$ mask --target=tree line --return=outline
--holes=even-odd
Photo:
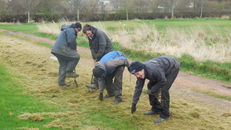
[[[166,18],[170,18],[181,17],[185,18],[192,17],[219,17],[223,16],[230,17],[231,13],[231,0],[0,0],[0,21],[5,22],[24,22],[37,21],[35,22],[44,21],[57,21],[61,19],[88,21],[103,20],[112,20],[135,19],[143,19]]]

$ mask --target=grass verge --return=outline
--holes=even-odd
[[[23,87],[18,84],[14,81],[12,77],[14,77],[7,72],[6,68],[2,65],[0,65],[0,90],[1,88],[0,95],[0,99],[1,97],[0,104],[1,109],[0,114],[0,127],[1,129],[5,129],[26,128],[42,128],[42,126],[50,121],[52,119],[44,119],[42,116],[41,118],[35,117],[31,118],[28,120],[22,120],[18,119],[18,116],[25,113],[30,113],[47,112],[51,110],[51,108],[50,108],[37,99],[29,95],[24,95],[23,92]]]
[[[181,63],[181,70],[183,71],[190,72],[194,74],[213,79],[219,80],[224,82],[231,83],[231,63],[218,63],[210,61],[199,62],[197,61],[191,56],[187,54],[185,54],[182,57],[178,58],[177,58]],[[120,50],[124,52],[127,56],[133,60],[144,61],[146,61],[155,57],[163,55],[167,55],[166,54],[156,53],[147,53],[143,51],[139,51],[125,48],[123,47],[118,43],[114,43],[113,46],[114,46],[114,50]]]
[[[215,93],[210,91],[202,91],[202,93],[207,95],[210,96],[217,98],[224,99],[230,101],[231,101],[231,96],[225,96],[218,94]]]
[[[221,63],[210,61],[205,61],[201,62],[197,61],[191,56],[187,54],[185,54],[179,58],[178,59],[181,63],[181,70],[205,77],[222,81],[227,83],[231,83],[231,63],[229,62]],[[147,53],[143,51],[134,50],[122,47],[119,43],[113,42],[114,50],[120,50],[124,52],[127,56],[133,60],[146,61],[154,57],[162,55],[167,55],[169,54],[153,53]],[[56,37],[56,35],[41,33],[36,30],[38,30],[36,24],[21,24],[17,25],[0,25],[0,27],[8,30],[19,31],[36,35],[36,36],[40,36],[52,39],[53,41]],[[88,43],[84,37],[79,35],[78,40],[78,45],[82,47],[89,47]],[[44,46],[45,46],[51,47],[52,46],[45,43],[38,43]],[[154,21],[144,21],[148,23],[151,22],[156,22],[158,23],[162,20],[158,20]],[[196,20],[196,22],[202,21],[203,23],[204,21],[208,22],[207,18],[206,20],[202,19],[200,20]],[[184,20],[175,20],[175,22],[184,22]],[[213,20],[212,18],[211,22],[218,21],[219,23],[219,20]],[[186,22],[190,21],[190,23],[194,21],[189,20]],[[112,23],[110,22],[104,22],[107,23]],[[137,22],[141,22],[143,21],[139,21]]]

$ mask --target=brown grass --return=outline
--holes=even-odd
[[[112,40],[118,42],[123,46],[128,48],[135,49],[140,48],[138,49],[143,50],[149,52],[155,52],[164,53],[169,55],[173,55],[179,57],[183,54],[190,54],[195,58],[200,61],[209,60],[220,62],[227,62],[231,61],[231,45],[230,47],[231,41],[231,34],[230,30],[226,30],[227,34],[225,36],[218,30],[211,26],[210,25],[209,30],[213,33],[209,34],[203,27],[195,27],[190,29],[192,30],[187,30],[188,32],[181,30],[183,29],[169,28],[163,32],[159,32],[154,26],[147,26],[146,24],[138,25],[134,25],[136,26],[135,30],[129,31],[126,28],[126,26],[130,26],[122,23],[117,32],[113,32],[106,30],[106,25],[100,22],[98,22],[93,24],[93,25],[107,33]],[[45,24],[39,25],[39,31],[47,33],[58,34],[61,23],[51,23],[49,24]]]
[[[21,119],[31,120],[35,121],[44,120],[48,118],[53,118],[55,119],[42,127],[47,128],[70,129],[76,128],[85,129],[111,129],[113,128],[90,125],[86,126],[83,122],[91,124],[92,120],[90,119],[88,114],[96,110],[100,112],[103,110],[110,113],[110,117],[121,122],[123,124],[129,123],[133,122],[135,127],[139,129],[173,129],[230,129],[230,122],[228,114],[221,116],[224,112],[221,110],[214,109],[204,104],[203,105],[193,100],[193,97],[188,99],[186,97],[190,96],[190,91],[185,97],[182,92],[180,95],[176,94],[175,86],[183,86],[186,85],[179,80],[175,83],[171,92],[172,96],[171,101],[171,118],[169,121],[162,124],[154,124],[152,120],[159,116],[144,116],[143,112],[150,109],[147,94],[142,94],[135,114],[130,114],[130,108],[134,87],[135,79],[132,75],[131,79],[129,74],[125,68],[123,87],[123,102],[118,105],[110,105],[114,98],[107,99],[102,102],[98,100],[98,92],[89,93],[86,88],[85,85],[90,82],[91,74],[91,69],[93,66],[93,62],[90,58],[90,51],[82,48],[78,50],[81,56],[80,62],[77,67],[77,72],[81,76],[78,78],[79,88],[74,87],[73,79],[69,79],[68,82],[73,86],[59,89],[57,85],[57,77],[49,74],[58,72],[58,65],[57,61],[50,60],[50,49],[33,44],[26,41],[1,35],[0,44],[0,54],[3,62],[0,63],[7,66],[12,74],[20,76],[20,80],[16,78],[18,82],[26,87],[25,94],[33,95],[45,102],[47,104],[60,109],[60,112],[54,112],[48,113],[44,112],[36,113],[26,113],[18,116]],[[99,118],[98,124],[104,124],[100,120]]]

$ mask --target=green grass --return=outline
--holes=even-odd
[[[43,125],[47,123],[52,119],[46,119],[41,121],[25,120],[21,120],[16,117],[24,113],[30,113],[45,112],[54,111],[54,110],[50,108],[34,97],[27,95],[23,94],[23,87],[14,81],[13,80],[13,76],[9,74],[4,66],[0,65],[0,90],[1,88],[0,95],[0,99],[1,97],[0,104],[1,109],[0,114],[0,128],[3,129],[15,129],[20,127],[35,128],[42,128],[42,124]]]
[[[210,61],[199,62],[197,61],[191,56],[187,54],[184,54],[182,57],[178,58],[177,58],[181,63],[181,70],[184,71],[189,72],[205,77],[222,81],[229,83],[231,83],[231,63],[227,62],[228,63],[218,63]],[[128,56],[130,59],[143,62],[158,56],[166,55],[168,54],[154,53],[147,53],[143,51],[134,50],[130,49],[124,48],[117,43],[113,43],[114,50],[120,50],[124,52],[126,56]]]
[[[23,94],[27,91],[21,86],[13,80],[13,76],[7,72],[7,69],[2,65],[0,65],[0,90],[1,88],[0,95],[0,105],[1,109],[0,114],[0,129],[7,129],[30,128],[35,128],[44,129],[43,125],[46,125],[55,119],[48,116],[41,116],[45,119],[39,120],[35,120],[37,119],[30,118],[26,120],[18,119],[17,117],[22,114],[27,113],[53,112],[55,112],[68,109],[69,108],[62,108],[58,107],[58,109],[54,106],[50,107],[45,104],[37,98],[30,95]],[[81,122],[81,127],[93,126],[97,128],[109,128],[125,130],[130,129],[134,129],[136,127],[132,125],[136,122],[129,120],[124,120],[119,118],[115,119],[118,114],[113,113],[106,107],[100,107],[96,109],[91,109],[92,105],[89,101],[88,103],[79,105],[78,110],[81,114],[78,115],[78,117]],[[59,127],[53,127],[48,129],[56,129]],[[91,110],[88,112],[83,112],[87,110]],[[126,116],[122,118],[127,118]]]
[[[194,27],[203,26],[204,28],[208,28],[211,26],[216,26],[219,30],[225,34],[226,30],[231,29],[230,23],[231,21],[230,19],[226,19],[206,18],[200,19],[194,18],[196,19],[171,19],[163,20],[165,19],[149,20],[142,20],[120,21],[110,21],[100,22],[102,24],[110,31],[115,31],[119,29],[125,24],[126,29],[130,30],[134,30],[137,26],[142,24],[146,24],[150,26],[155,25],[159,32],[167,30],[165,29],[171,28],[187,30],[190,32],[190,29]],[[186,54],[181,57],[177,59],[181,62],[181,70],[189,72],[206,77],[226,82],[231,83],[231,63],[229,62],[224,63],[220,63],[209,61],[198,62],[194,58],[187,54]],[[120,46],[119,43],[113,42],[114,50],[120,50],[124,52],[127,56],[133,60],[146,61],[154,57],[162,55],[167,55],[169,54],[151,53],[147,53],[143,51],[127,49]],[[9,30],[20,31],[52,39],[54,40],[57,37],[54,35],[37,32],[37,28],[36,24],[20,24],[12,25],[14,24],[5,25],[1,24],[0,27]],[[84,47],[88,48],[89,47],[88,43],[83,36],[78,36],[78,45]],[[98,22],[86,22],[90,24],[95,24],[100,23]],[[46,43],[42,45],[50,47],[52,45],[47,45]],[[207,43],[210,44],[212,43]]]
[[[94,126],[97,128],[105,128],[103,129],[112,128],[118,130],[128,130],[132,129],[133,130],[137,129],[135,120],[133,120],[129,117],[124,116],[124,113],[122,112],[115,112],[115,110],[108,108],[112,106],[100,106],[100,107],[96,109],[95,106],[91,106],[97,104],[82,104],[80,109],[84,109],[84,110],[88,109],[89,111],[81,115],[82,121],[82,125],[85,126]],[[115,108],[113,109],[117,109],[119,108]],[[88,121],[90,120],[91,122]]]
[[[213,92],[207,91],[203,91],[201,92],[209,96],[211,96],[217,98],[224,99],[230,101],[231,101],[231,96],[225,96],[218,94],[217,94]]]

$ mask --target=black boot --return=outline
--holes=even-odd
[[[69,78],[76,78],[80,76],[74,72],[68,72],[67,74],[66,72],[66,77]]]
[[[63,83],[65,84],[60,84],[59,87],[69,87],[70,85],[71,84]]]
[[[111,103],[115,105],[120,103],[122,100],[123,99],[116,99]]]
[[[99,95],[99,100],[103,101],[103,93],[101,91]]]
[[[159,114],[159,112],[154,110],[150,110],[146,112],[145,111],[144,115],[152,115]]]

